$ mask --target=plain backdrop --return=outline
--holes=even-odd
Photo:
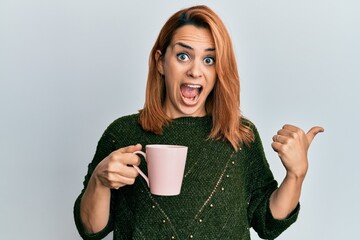
[[[52,240],[79,239],[73,219],[73,204],[82,187],[82,182],[94,153],[97,142],[105,128],[119,116],[137,112],[143,106],[149,53],[160,29],[171,14],[180,9],[195,4],[207,4],[223,19],[231,35],[235,48],[241,79],[241,109],[243,114],[254,122],[259,129],[270,165],[277,180],[281,181],[284,176],[284,170],[279,159],[270,146],[272,137],[286,122],[297,125],[306,131],[314,125],[321,125],[327,130],[316,137],[309,151],[310,167],[303,188],[301,203],[302,207],[298,221],[278,238],[283,240],[360,239],[359,228],[360,224],[359,155],[359,139],[360,41],[360,2],[355,0],[251,1],[240,0],[206,1],[177,1],[155,0],[150,1],[38,0],[1,0],[0,8],[0,239],[12,240],[23,239]],[[253,239],[259,239],[253,231]]]

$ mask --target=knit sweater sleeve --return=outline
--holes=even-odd
[[[74,217],[76,226],[79,233],[83,239],[89,240],[93,240],[102,239],[112,231],[113,227],[112,211],[110,209],[110,216],[107,224],[104,229],[99,232],[94,234],[90,234],[85,231],[82,221],[80,217],[80,202],[83,194],[88,184],[90,178],[95,168],[99,163],[102,160],[107,156],[113,151],[115,150],[115,141],[113,136],[111,132],[111,125],[110,125],[99,140],[96,151],[94,157],[92,161],[88,166],[88,170],[83,183],[83,189],[78,197],[75,202],[74,209]],[[116,194],[111,193],[111,204],[110,208],[113,210]]]
[[[275,239],[293,223],[296,221],[299,211],[300,206],[298,205],[295,209],[286,219],[280,220],[274,218],[269,207],[270,197],[273,191],[277,189],[278,185],[274,178],[267,161],[265,155],[261,140],[257,130],[253,125],[253,131],[256,139],[250,148],[250,162],[251,166],[250,169],[251,175],[249,176],[251,180],[250,184],[251,192],[248,211],[248,217],[251,225],[261,238],[266,239]]]

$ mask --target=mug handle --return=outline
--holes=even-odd
[[[149,180],[147,176],[142,172],[138,166],[132,165],[136,170],[145,180],[148,186],[149,186]],[[141,154],[144,158],[146,161],[146,153],[145,153],[141,151],[135,151],[134,154]]]

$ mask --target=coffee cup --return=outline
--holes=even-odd
[[[146,161],[147,165],[148,173],[147,177],[137,166],[133,166],[145,180],[147,183],[151,193],[155,195],[168,196],[172,196],[180,194],[183,178],[187,154],[188,147],[184,146],[174,145],[153,144],[149,145],[146,145],[146,151],[136,151],[133,153],[142,155]]]

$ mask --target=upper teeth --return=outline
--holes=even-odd
[[[201,88],[201,86],[199,85],[188,85],[190,84],[186,85],[187,87],[194,88]]]

